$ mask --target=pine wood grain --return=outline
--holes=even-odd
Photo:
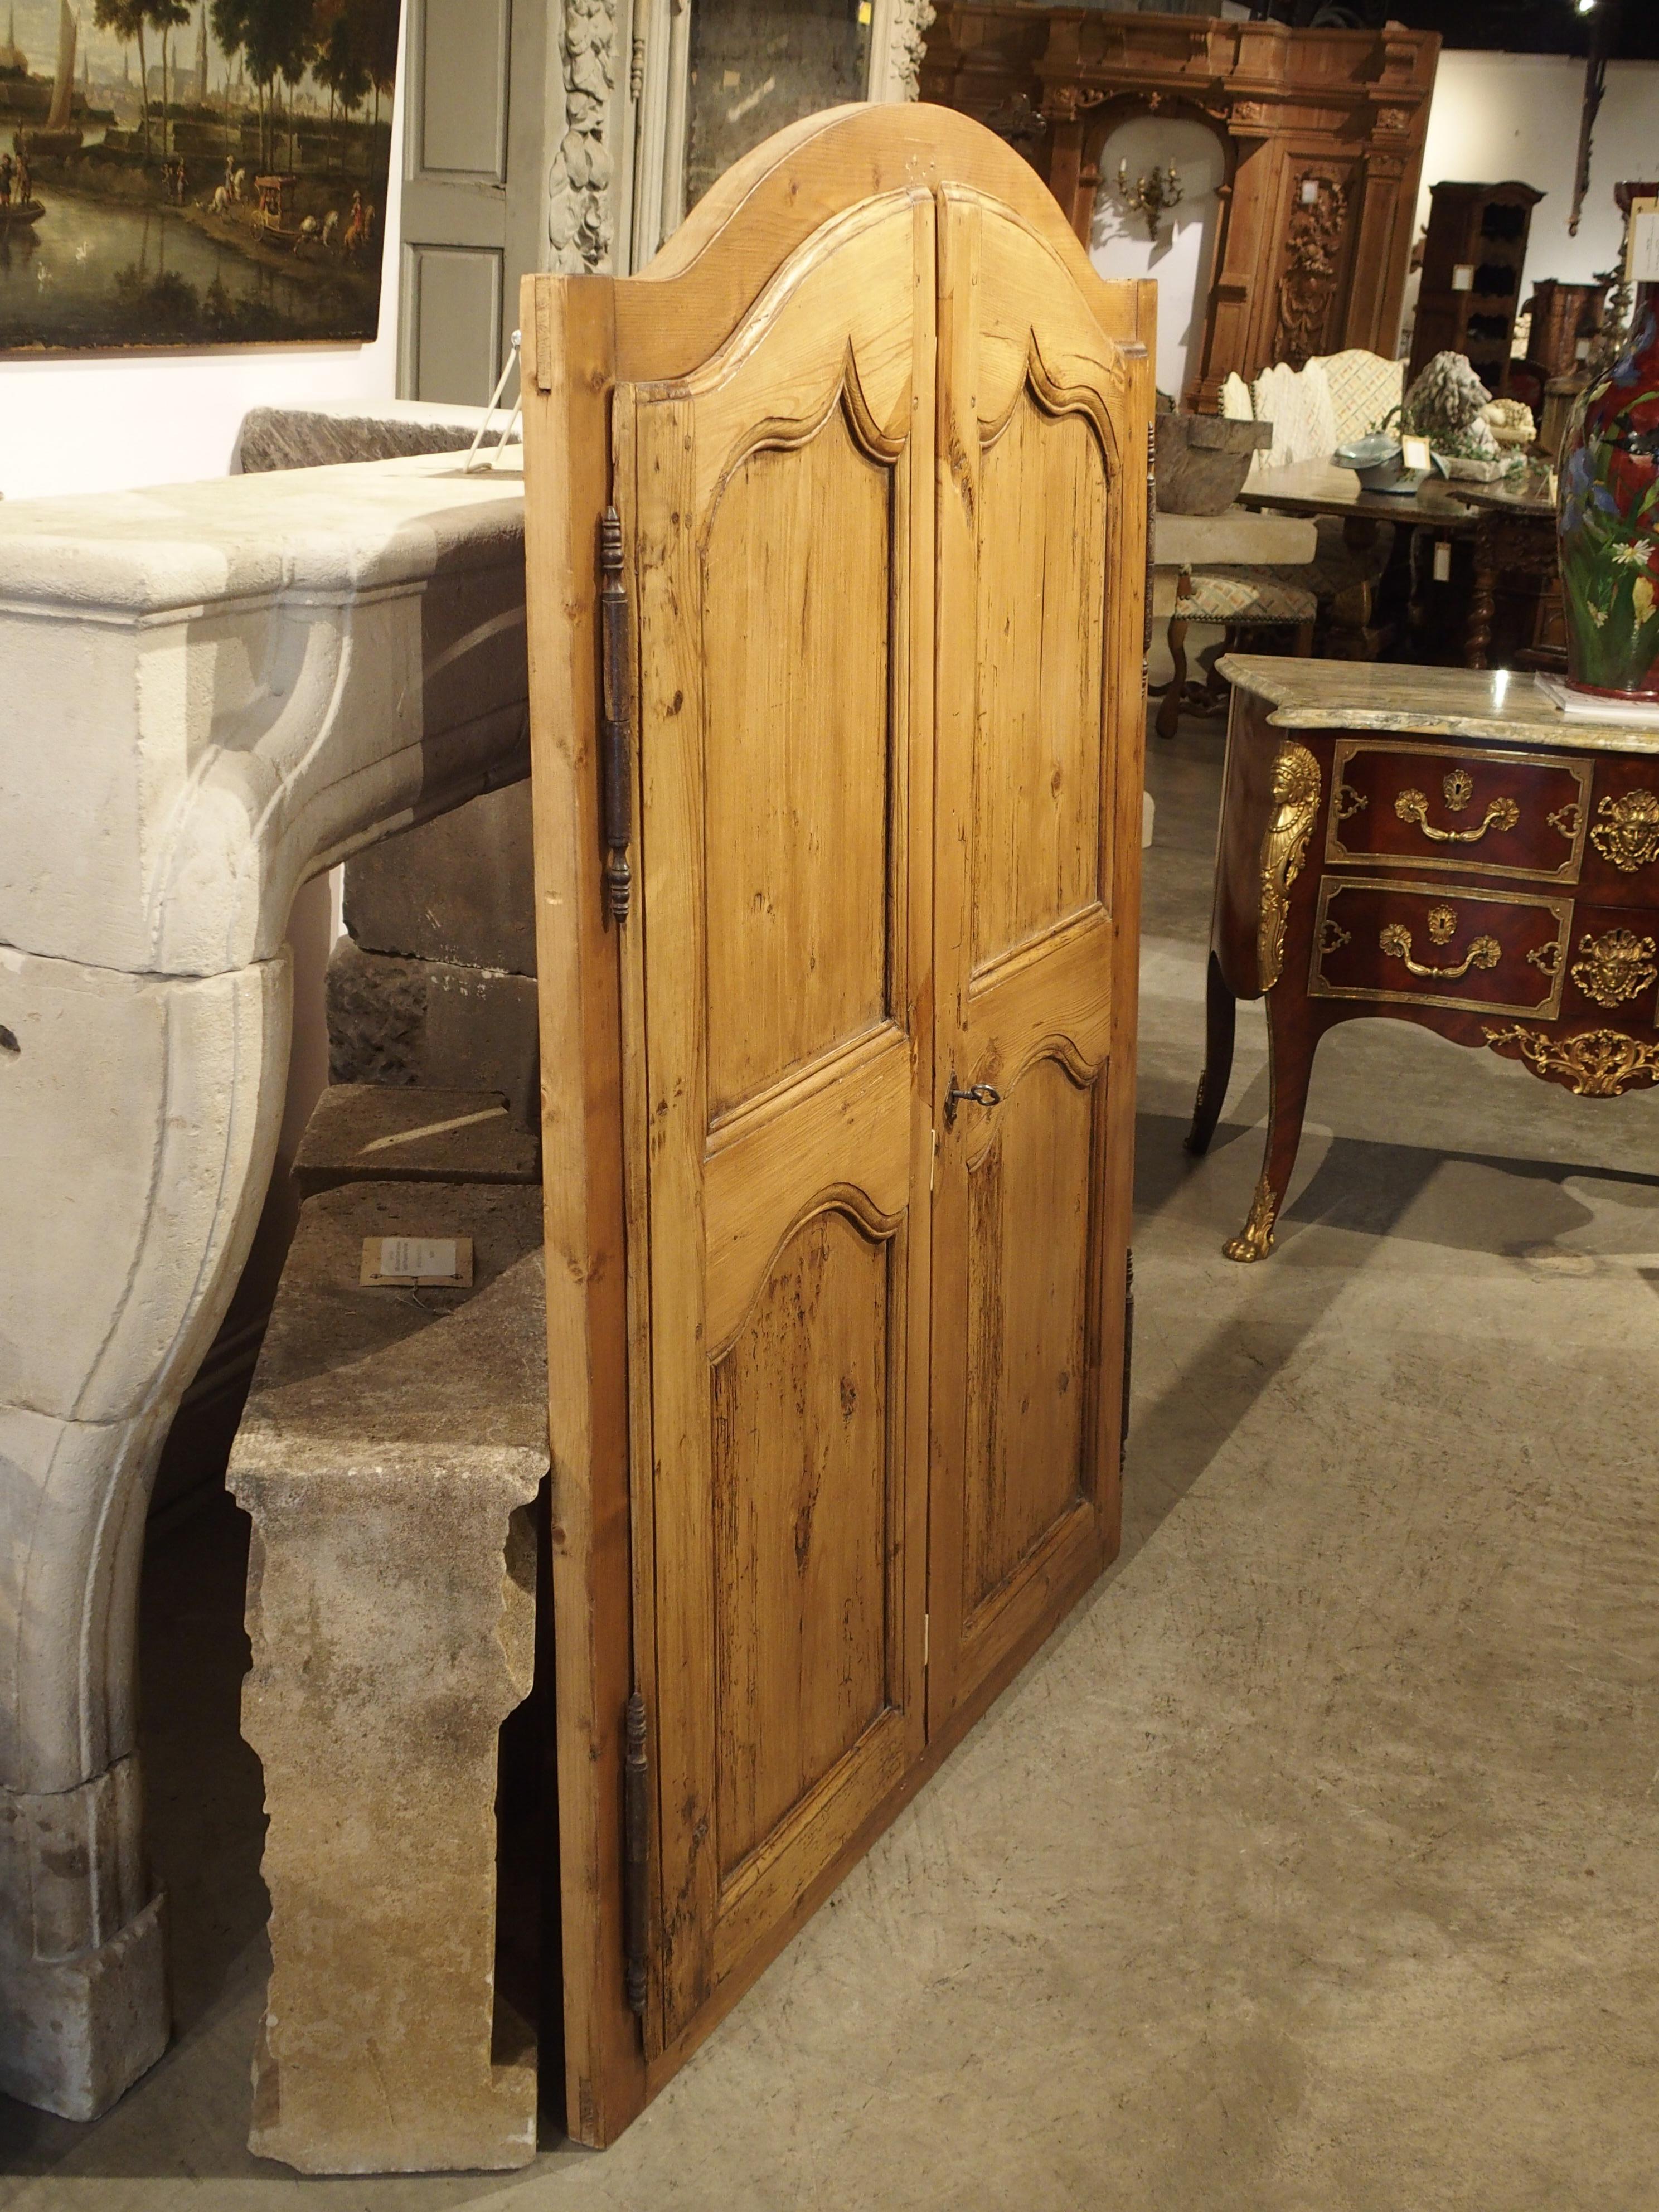
[[[594,748],[597,686],[594,585],[597,517],[611,495],[605,388],[613,337],[609,287],[550,279],[527,289],[525,309],[544,314],[543,381],[526,376],[526,550],[541,1053],[552,1495],[550,1575],[556,1623],[556,1777],[568,2129],[580,2142],[610,2141],[645,2101],[644,2054],[623,1997],[621,1873],[617,1815],[621,1796],[621,1717],[631,1683],[632,1617],[621,1004],[616,945],[604,921]]]
[[[859,108],[807,120],[738,165],[641,278],[536,280],[526,294],[532,621],[557,1529],[555,1561],[567,2056],[572,2133],[603,2143],[662,2084],[1097,1571],[1116,1541],[1116,1452],[1130,1162],[1152,287],[1101,284],[1049,198],[1006,146],[941,111]],[[638,699],[634,911],[611,928],[601,898],[592,549],[607,498],[622,515]],[[647,1698],[653,1773],[651,1984],[642,2025],[623,2006],[618,1735],[634,1686]],[[951,1077],[997,1085],[1001,1103],[944,1115]]]
[[[1126,822],[1127,787],[1139,790],[1146,362],[1109,337],[1066,258],[987,194],[950,185],[942,191],[939,732],[938,1057],[930,1555],[930,1732],[1052,1613],[1056,1589],[1103,1563],[1116,1542],[1122,1287],[1130,1221],[1119,1154],[1130,1140],[1108,1102],[1133,1091],[1133,1030],[1113,1020],[1118,994],[1133,990],[1116,910],[1133,902],[1137,868]],[[989,1086],[1000,1103],[945,1110],[951,1082]]]
[[[931,656],[931,603],[908,592],[913,518],[926,514],[932,472],[931,387],[915,376],[929,366],[933,202],[925,192],[902,191],[859,203],[803,245],[712,362],[690,380],[633,390],[640,668],[645,1053],[648,1085],[658,1778],[663,1960],[647,2047],[683,2031],[780,1893],[793,1891],[891,1784],[895,1734],[922,1741],[921,1686],[883,1668],[895,1723],[848,1745],[835,1671],[805,1669],[799,1733],[789,1742],[757,1739],[753,1654],[823,1648],[818,1599],[838,1618],[845,1595],[778,1576],[766,1528],[801,1472],[814,1334],[841,1341],[857,1324],[869,1341],[842,1351],[900,1410],[899,1426],[860,1425],[882,1515],[871,1534],[885,1562],[902,1559],[908,1496],[926,1489],[925,1455],[906,1453],[904,1413],[926,1400],[926,1316],[902,1269],[877,1304],[842,1285],[850,1262],[807,1282],[800,1272],[833,1212],[879,1255],[917,1209],[918,1164],[893,1188],[891,1141],[905,1125],[867,1098],[871,1069],[859,1041],[886,1020],[909,1035],[908,888],[915,857],[894,830],[894,794],[911,779],[910,671]],[[711,1173],[717,1135],[731,1147],[734,1116],[758,1101],[768,1139],[750,1143],[750,1176]],[[739,1273],[756,1212],[786,1229],[767,1285]],[[738,1821],[742,1894],[730,1894],[721,1802],[771,1809],[769,1829]],[[710,1371],[738,1307],[758,1295],[735,1344]],[[761,1426],[769,1434],[772,1460],[736,1447]],[[739,1739],[766,1768],[728,1769]],[[896,1596],[919,1615],[923,1593],[915,1577]],[[799,1770],[802,1745],[823,1753],[817,1771]],[[927,822],[907,810],[912,841]]]

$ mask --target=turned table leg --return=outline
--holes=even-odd
[[[1206,1057],[1196,1094],[1192,1122],[1185,1144],[1188,1152],[1198,1157],[1206,1153],[1220,1115],[1231,1073],[1236,1030],[1236,1000],[1223,978],[1218,957],[1212,951],[1209,957],[1206,989]]]
[[[1164,739],[1176,736],[1187,685],[1187,663],[1185,643],[1188,624],[1184,618],[1172,615],[1168,629],[1168,643],[1173,664],[1172,675],[1163,697],[1155,726],[1157,734]]]
[[[1274,1225],[1292,1172],[1300,1141],[1312,1062],[1320,1032],[1288,1011],[1281,1012],[1278,994],[1269,992],[1267,1001],[1270,1045],[1270,1103],[1263,1168],[1243,1230],[1223,1247],[1224,1255],[1240,1263],[1257,1261],[1273,1251]]]
[[[1473,586],[1464,641],[1464,665],[1472,670],[1486,670],[1495,611],[1496,562],[1495,534],[1484,517],[1476,533]]]

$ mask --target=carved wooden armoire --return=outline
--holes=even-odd
[[[1439,36],[1390,22],[1381,29],[1293,28],[1284,23],[1079,7],[943,0],[921,68],[921,94],[980,118],[1024,150],[1086,243],[1101,183],[1101,152],[1114,127],[1133,114],[1195,118],[1216,132],[1225,158],[1214,258],[1201,290],[1201,331],[1185,400],[1212,410],[1229,371],[1252,381],[1263,368],[1361,347],[1391,359],[1395,352]]]
[[[1030,167],[974,122],[928,107],[848,107],[795,125],[738,164],[640,276],[530,279],[525,295],[527,514],[554,1480],[551,1543],[568,2128],[590,2143],[612,2139],[778,1950],[1098,1573],[1117,1546],[1133,1117],[1152,287],[1102,283]]]

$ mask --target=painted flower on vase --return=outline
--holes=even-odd
[[[1558,534],[1569,645],[1569,677],[1573,687],[1608,696],[1659,699],[1659,322],[1650,302],[1643,308],[1626,347],[1607,377],[1589,392],[1572,430],[1561,471]]]

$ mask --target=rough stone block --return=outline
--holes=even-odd
[[[349,860],[344,870],[344,917],[350,936],[365,951],[464,964],[532,975],[536,973],[535,921],[530,786],[524,782],[485,794],[443,816],[392,837]]]
[[[501,1725],[532,1688],[535,1571],[532,1505],[549,1464],[540,1194],[507,1187],[353,1184],[306,1202],[230,1467],[232,1489],[255,1520],[247,1604],[253,1663],[244,1690],[244,1732],[264,1763],[269,1825],[263,1870],[271,1895],[272,1978],[255,2061],[252,2149],[312,2173],[500,2168],[527,2163],[537,2146],[533,2033],[504,2000],[496,1981],[496,1763]],[[358,1283],[362,1238],[387,1233],[472,1237],[475,1278],[470,1291],[364,1290]]]
[[[383,459],[408,455],[465,450],[486,422],[485,408],[404,401],[343,402],[295,406],[260,406],[248,410],[239,429],[237,459],[243,474]],[[501,431],[503,418],[498,413],[487,434],[491,444]]]
[[[404,959],[363,951],[349,939],[340,939],[330,960],[326,994],[331,1084],[362,1083],[497,1091],[506,1095],[516,1122],[527,1128],[539,1117],[538,1006],[535,979],[453,963]]]
[[[292,1176],[302,1199],[354,1182],[452,1182],[539,1185],[538,1133],[514,1121],[507,1098],[500,1093],[351,1084],[330,1085],[318,1099],[294,1160]]]

